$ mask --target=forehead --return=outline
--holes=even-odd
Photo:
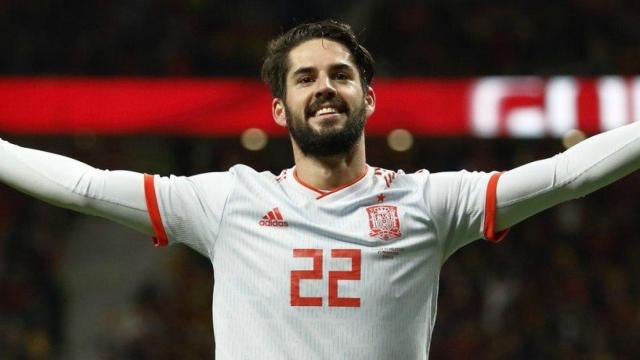
[[[289,54],[289,73],[299,68],[307,67],[318,68],[327,68],[333,65],[340,64],[346,64],[355,68],[351,54],[345,46],[335,41],[319,38],[321,39],[312,39],[302,43],[291,50]]]

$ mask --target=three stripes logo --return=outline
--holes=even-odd
[[[274,208],[265,215],[262,218],[259,222],[260,227],[261,226],[284,227],[288,227],[288,223],[284,219],[278,208]]]

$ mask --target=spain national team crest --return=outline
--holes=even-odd
[[[387,241],[393,239],[398,238],[402,235],[400,229],[400,222],[396,206],[384,205],[380,205],[378,206],[371,206],[366,208],[369,219],[369,224],[371,231],[368,236],[376,237],[382,240]]]

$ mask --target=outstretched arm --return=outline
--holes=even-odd
[[[530,163],[506,172],[500,177],[497,187],[497,230],[503,230],[545,209],[565,201],[581,197],[617,180],[640,168],[640,122],[636,122],[592,137],[553,157]]]
[[[100,216],[128,226],[149,235],[153,233],[152,227],[147,211],[144,189],[143,174],[127,171],[114,171],[100,170],[75,160],[62,156],[41,151],[20,147],[0,139],[0,181],[18,190],[55,205],[85,213]]]

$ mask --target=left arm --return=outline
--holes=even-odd
[[[565,201],[582,197],[623,177],[640,168],[640,122],[635,122],[594,136],[551,158],[533,162],[503,173],[498,182],[496,195],[497,199],[496,230],[503,230],[541,211]]]

